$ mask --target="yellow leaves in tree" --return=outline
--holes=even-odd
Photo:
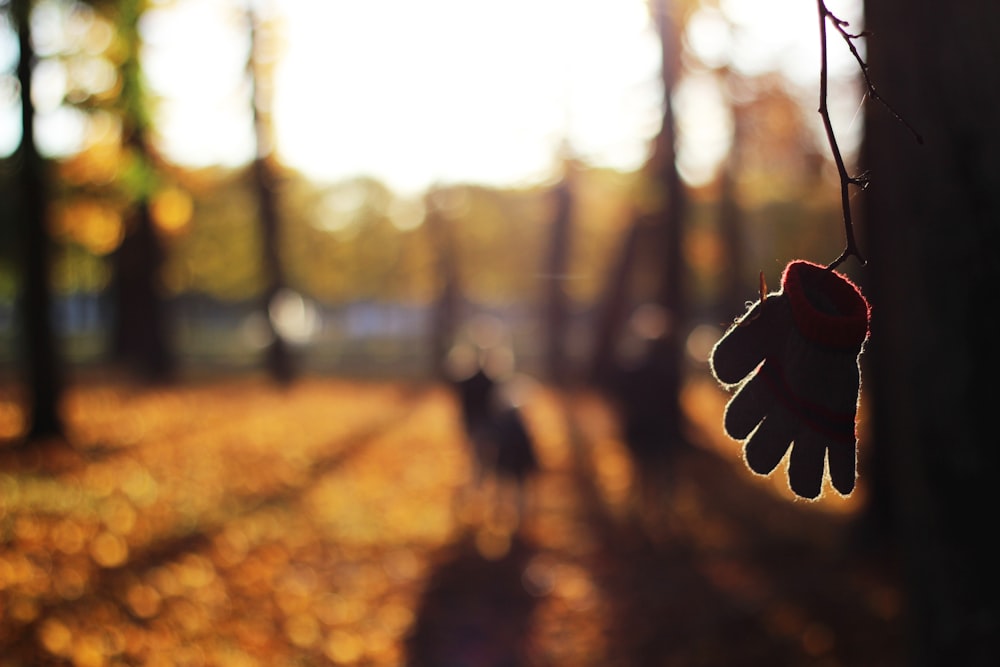
[[[91,184],[105,184],[113,182],[120,174],[123,157],[120,145],[104,136],[101,141],[96,141],[85,150],[64,160],[59,167],[60,176],[73,185]],[[102,115],[90,118],[91,132],[101,132],[105,135],[112,135],[105,126],[109,124]]]
[[[49,218],[49,231],[55,240],[65,243],[76,243],[95,255],[102,256],[109,254],[118,248],[126,234],[122,211],[111,202],[92,197],[77,197],[56,205]],[[187,230],[192,220],[194,205],[191,196],[180,188],[168,187],[157,192],[150,201],[151,214],[157,229],[168,236],[176,236]]]
[[[185,232],[190,224],[194,209],[192,198],[183,190],[171,187],[159,191],[150,202],[152,217],[158,229],[168,235],[176,235]]]
[[[122,242],[124,235],[124,226],[120,212],[108,204],[92,199],[74,199],[58,206],[50,217],[50,232],[55,239],[60,241],[77,243],[95,255],[102,256],[113,252]]]
[[[25,412],[22,406],[12,401],[8,401],[0,400],[0,440],[5,439],[13,439],[17,436],[22,433],[25,427]]]

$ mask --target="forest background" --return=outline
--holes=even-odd
[[[640,15],[610,37],[642,41],[629,57],[605,58],[590,51],[600,27],[567,14],[564,24],[572,30],[579,70],[603,60],[629,69],[604,75],[588,89],[560,80],[558,70],[541,84],[527,75],[524,86],[546,85],[556,91],[540,99],[559,103],[559,87],[577,87],[561,97],[564,109],[540,109],[543,156],[484,182],[435,179],[434,171],[490,162],[487,145],[477,163],[464,155],[404,171],[392,162],[418,162],[390,128],[363,150],[347,143],[344,158],[336,155],[339,132],[318,125],[316,143],[330,143],[329,171],[352,169],[349,160],[375,162],[368,152],[391,157],[337,180],[316,178],[282,161],[281,125],[263,110],[264,133],[277,143],[264,156],[273,174],[280,223],[279,244],[297,346],[327,369],[346,364],[424,372],[429,314],[443,289],[434,224],[424,225],[429,200],[446,218],[467,312],[492,311],[515,323],[520,361],[539,367],[539,319],[558,182],[572,179],[571,233],[566,239],[565,288],[576,324],[570,329],[570,352],[579,364],[594,348],[587,336],[632,219],[654,208],[655,192],[643,170],[660,120],[661,83],[654,25]],[[250,25],[240,5],[193,13],[191,21],[216,21],[198,30],[216,41],[197,43],[202,56],[181,59],[157,24],[159,16],[184,15],[184,3],[153,3],[131,33],[122,35],[123,12],[79,3],[40,3],[34,14],[44,37],[37,72],[40,147],[54,160],[50,231],[54,244],[52,275],[65,353],[72,363],[101,362],[114,355],[115,286],[122,243],[133,232],[136,203],[147,199],[163,257],[157,279],[170,306],[171,345],[186,369],[216,362],[252,366],[261,338],[255,313],[268,279],[262,250],[261,213],[253,169],[253,92],[249,71]],[[692,331],[699,322],[722,327],[752,293],[757,271],[764,270],[774,284],[786,258],[800,256],[821,261],[839,244],[837,176],[826,157],[815,104],[813,68],[785,74],[775,46],[760,47],[771,28],[750,23],[753,14],[692,3],[678,10],[686,30],[680,79],[681,167],[692,182],[684,257],[691,273]],[[377,101],[398,99],[397,124],[422,137],[430,152],[454,152],[455,138],[418,122],[474,94],[515,95],[518,82],[468,83],[469,93],[439,92],[435,81],[469,73],[401,72],[425,78],[427,93],[378,94]],[[19,288],[14,197],[5,195],[0,290],[3,318],[2,359],[14,359],[14,300]],[[285,45],[281,10],[271,9],[257,28],[259,108],[269,108]],[[834,76],[834,111],[850,155],[856,154],[861,134],[858,79],[841,53]],[[356,83],[333,74],[329,86],[341,85],[347,123],[354,121],[367,89],[394,85],[402,76],[385,65],[359,69],[374,78],[387,69],[394,79]],[[602,119],[571,120],[616,75],[627,98]],[[635,261],[638,278],[625,313],[654,298],[659,259],[649,253]],[[724,211],[740,210],[742,222],[740,258],[727,258]],[[132,86],[116,74],[132,52],[135,67],[162,69],[174,57],[178,73],[141,70]],[[217,64],[185,89],[174,81],[200,59]],[[725,39],[729,32],[748,34],[748,72]],[[143,117],[142,149],[128,143],[129,113]],[[809,12],[799,11],[772,30],[806,30]],[[14,49],[8,48],[8,105],[15,105]],[[308,73],[323,87],[322,69],[350,66],[317,62]],[[225,89],[198,103],[181,104],[212,85]],[[4,168],[6,192],[14,189],[12,156]],[[585,133],[589,125],[598,127],[596,142]],[[338,123],[333,105],[324,124]],[[515,99],[502,102],[515,107],[533,104]],[[379,168],[401,188],[380,180]],[[525,65],[553,71],[551,62]],[[385,143],[400,143],[397,157]],[[273,115],[285,111],[276,97]]]
[[[829,264],[844,248],[844,213],[853,210],[861,248],[839,268],[859,283],[873,307],[863,369],[860,509],[851,514],[863,543],[890,551],[907,597],[888,611],[905,618],[907,655],[915,664],[987,664],[1000,616],[988,528],[997,455],[991,410],[999,361],[989,319],[1000,273],[996,255],[1000,199],[997,60],[1000,11],[991,3],[870,2],[635,2],[622,16],[603,3],[560,3],[508,16],[491,6],[481,14],[447,2],[377,7],[352,24],[350,12],[312,20],[314,33],[358,51],[295,61],[303,3],[8,0],[0,5],[0,420],[13,488],[37,488],[38,458],[24,473],[22,456],[81,427],[63,392],[113,381],[148,391],[208,378],[263,375],[282,387],[315,377],[437,381],[457,343],[505,340],[517,372],[559,392],[585,386],[614,394],[616,373],[652,370],[640,394],[613,397],[649,417],[668,441],[683,440],[686,424],[713,403],[681,406],[685,390],[706,379],[710,345],[757,294],[760,271],[772,287],[793,257]],[[85,662],[92,644],[71,642],[28,601],[41,594],[21,580],[4,591],[35,634],[11,631],[2,638],[26,651],[22,635]],[[820,68],[818,24],[830,34],[830,115],[853,181],[838,174],[817,109]],[[26,555],[49,517],[16,503],[0,512],[11,531],[10,562],[38,564]],[[91,568],[131,539],[105,531],[94,535]],[[506,133],[492,113],[518,120]],[[341,634],[325,646],[339,656]],[[299,89],[280,77],[299,72]],[[559,54],[547,66],[538,53]],[[527,161],[507,171],[511,156]],[[344,71],[359,87],[343,87]]]

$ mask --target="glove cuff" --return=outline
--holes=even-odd
[[[787,265],[782,276],[782,291],[788,298],[796,328],[809,341],[835,348],[860,349],[868,333],[869,305],[856,285],[841,274],[804,260],[794,260]]]

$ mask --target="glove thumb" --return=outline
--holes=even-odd
[[[758,366],[775,346],[783,341],[790,322],[790,313],[784,296],[780,293],[772,293],[763,300],[753,304],[749,311],[735,322],[713,348],[709,360],[713,375],[722,385],[733,385],[739,383]]]

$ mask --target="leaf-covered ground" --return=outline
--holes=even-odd
[[[433,667],[675,665],[897,665],[902,661],[901,598],[889,557],[852,548],[851,529],[860,499],[794,502],[778,482],[752,477],[742,470],[737,447],[717,433],[724,397],[708,384],[693,382],[685,394],[692,446],[677,450],[668,477],[641,487],[610,407],[591,395],[561,395],[535,387],[524,407],[543,468],[523,494],[520,514],[507,489],[474,486],[452,396],[441,387],[319,379],[303,380],[284,390],[254,379],[229,379],[150,391],[110,381],[81,384],[70,391],[64,406],[73,446],[52,442],[29,452],[0,448],[0,665],[425,665]],[[12,440],[22,425],[16,392],[0,389],[0,439]]]

